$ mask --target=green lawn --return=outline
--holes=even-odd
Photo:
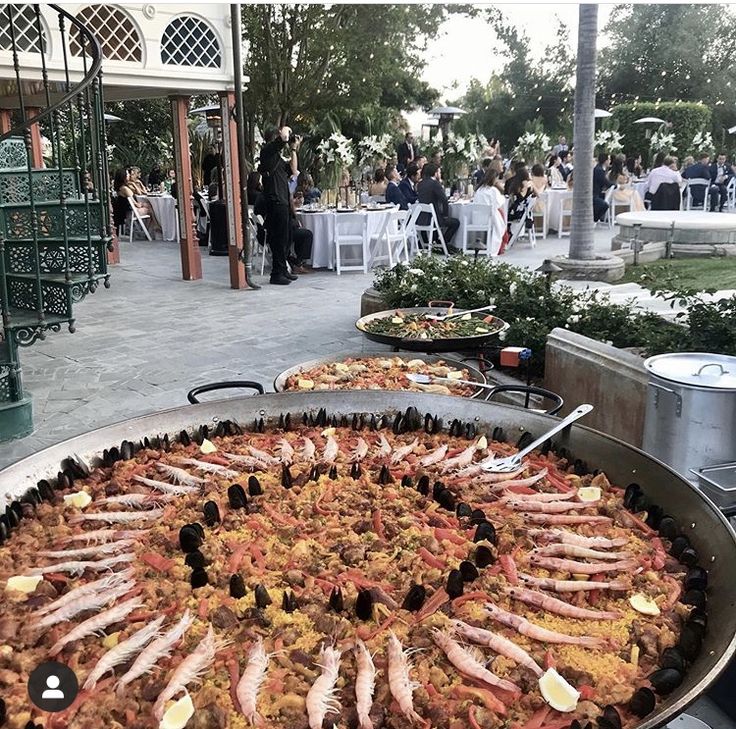
[[[667,286],[671,288],[714,289],[736,289],[736,257],[719,257],[717,258],[694,258],[674,259],[666,262],[658,261],[637,266],[627,265],[625,275],[618,283],[634,282],[647,288],[651,287],[660,288]]]

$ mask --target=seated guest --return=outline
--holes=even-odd
[[[141,215],[150,215],[150,222],[149,226],[152,231],[161,230],[150,203],[146,200],[138,202],[135,198],[135,194],[131,188],[130,175],[128,171],[123,169],[118,169],[115,174],[113,184],[113,188],[117,195],[113,202],[113,213],[116,226],[122,225],[125,221],[131,209],[131,205],[136,208]],[[120,201],[115,204],[115,200]]]
[[[657,196],[660,186],[665,185],[675,185],[677,192],[677,196],[676,208],[674,205],[674,194],[672,199],[669,203],[663,202],[659,204],[670,204],[674,207],[656,207],[652,204],[652,209],[679,209],[680,205],[680,196],[679,189],[682,182],[682,178],[676,167],[676,162],[674,158],[670,156],[665,156],[659,166],[653,168],[648,175],[646,198],[652,200]]]
[[[407,165],[404,178],[400,182],[398,186],[400,191],[409,206],[418,201],[417,200],[416,186],[420,179],[420,170],[415,162],[412,162]]]
[[[293,273],[302,274],[311,272],[311,268],[307,268],[306,262],[311,259],[313,242],[313,231],[303,227],[296,215],[296,208],[295,201],[302,194],[298,193],[292,198],[290,219],[291,231],[291,247],[287,254],[287,259],[291,267]]]
[[[504,168],[503,159],[499,157],[495,157],[490,165],[489,170],[492,170],[496,172],[496,178],[494,184],[499,191],[504,194],[505,183],[504,176]]]
[[[551,187],[562,187],[566,183],[561,168],[562,162],[559,155],[553,154],[548,157],[548,171]]]
[[[159,163],[155,163],[152,168],[148,175],[148,181],[147,179],[148,186],[154,188],[158,188],[164,180],[165,178],[164,174]]]
[[[522,219],[526,208],[526,202],[528,198],[534,195],[534,191],[528,170],[524,164],[509,181],[508,192],[510,198],[508,212],[508,223]],[[531,220],[527,220],[527,226],[531,227]]]
[[[433,163],[427,163],[422,170],[422,179],[417,186],[418,202],[424,204],[432,204],[435,210],[438,224],[442,230],[445,242],[450,248],[450,242],[455,235],[460,223],[458,219],[449,216],[449,205],[441,181],[440,168]],[[418,221],[419,225],[429,225],[428,214],[422,214]]]
[[[431,162],[439,168],[441,168],[442,160],[444,155],[443,151],[438,149],[432,156]]]
[[[695,163],[695,158],[691,155],[687,155],[684,159],[682,164],[679,169],[681,176],[686,169]]]
[[[400,209],[404,210],[408,209],[408,203],[399,185],[400,181],[400,176],[396,167],[392,166],[388,166],[385,171],[388,182],[385,195],[386,202],[398,205]]]
[[[133,192],[136,195],[145,195],[147,191],[141,179],[141,171],[139,167],[135,166],[129,168],[129,175],[127,185]]]
[[[163,181],[162,182],[163,188],[167,193],[173,195],[171,196],[177,197],[176,193],[177,191],[176,174],[176,170],[172,168],[168,170]]]
[[[593,207],[594,221],[597,222],[603,220],[609,207],[608,203],[605,199],[606,192],[611,186],[607,173],[610,156],[606,153],[601,153],[598,157],[598,164],[594,167],[593,174]]]
[[[703,206],[705,208],[704,202],[707,189],[709,197],[709,203],[710,211],[714,212],[719,204],[720,192],[718,186],[714,184],[710,184],[711,176],[710,155],[707,153],[701,153],[697,162],[687,167],[681,176],[686,180],[702,179],[710,181],[708,186],[693,186],[689,189],[693,205],[697,207]]]
[[[566,181],[569,174],[571,174],[573,169],[572,156],[571,152],[567,151],[559,152],[559,157],[561,161],[560,168],[560,172],[564,180]]]
[[[612,194],[612,198],[617,206],[624,206],[629,208],[629,211],[638,212],[645,210],[643,200],[632,184],[631,176],[625,164],[625,159],[622,154],[612,158],[609,174],[609,180],[614,187]]]
[[[373,180],[369,185],[369,195],[377,197],[385,197],[386,189],[388,185],[388,181],[386,178],[385,170],[379,167],[375,171]]]
[[[427,162],[427,157],[424,155],[420,155],[416,158],[415,162],[420,173],[423,167]]]
[[[249,204],[255,204],[255,200],[263,192],[263,188],[260,171],[254,170],[249,173],[246,184],[247,195]]]
[[[537,199],[535,203],[534,211],[540,214],[544,212],[545,206],[545,199],[541,197],[548,187],[548,182],[543,165],[537,163],[533,165],[531,172],[531,186]]]
[[[637,178],[642,177],[644,173],[644,170],[642,166],[642,159],[641,154],[636,154],[626,158],[625,166],[631,176]]]
[[[520,195],[525,198],[529,190],[531,190],[531,181],[528,169],[523,161],[513,162],[509,171],[513,171],[512,175],[506,179],[504,189],[505,194],[511,196],[516,196]]]
[[[711,182],[719,191],[720,200],[719,211],[723,212],[724,207],[727,202],[728,196],[728,185],[733,176],[732,166],[726,162],[726,153],[720,152],[716,161],[710,167],[710,176]]]
[[[480,167],[475,170],[473,174],[473,184],[476,188],[480,185],[486,174],[492,162],[492,158],[487,157],[482,160]]]
[[[320,200],[321,196],[321,190],[315,186],[312,176],[306,172],[299,173],[297,184],[297,191],[302,194],[304,204],[311,204]]]

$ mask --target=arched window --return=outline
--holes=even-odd
[[[221,48],[214,31],[206,22],[194,16],[182,15],[172,19],[164,31],[161,43],[161,60],[164,65],[192,66],[210,68],[220,68],[222,60]]]
[[[84,23],[88,30],[96,35],[102,47],[104,58],[108,60],[134,62],[141,63],[143,54],[141,40],[138,30],[129,16],[117,6],[105,4],[86,6],[77,13],[77,19]],[[73,56],[82,56],[82,49],[78,32],[72,29],[70,41],[70,48]]]
[[[41,39],[39,36],[36,15],[32,5],[13,5],[1,4],[0,9],[0,50],[12,51],[13,45],[10,27],[10,18],[12,18],[16,49],[20,52],[31,52],[40,53],[43,43],[43,51],[47,51],[47,30],[45,22],[41,17]]]

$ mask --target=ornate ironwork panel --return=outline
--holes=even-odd
[[[35,217],[38,238],[61,238],[66,234],[70,238],[86,238],[90,229],[93,238],[98,238],[102,223],[101,207],[99,203],[89,205],[89,218],[87,207],[84,201],[77,200],[66,202],[66,220],[61,203],[40,203],[35,206]],[[28,207],[14,206],[5,206],[3,228],[7,240],[29,239],[33,238],[34,210]]]
[[[74,170],[64,170],[60,178],[59,170],[33,170],[31,174],[33,185],[33,197],[35,202],[60,200],[62,189],[64,198],[78,198],[78,193]],[[20,170],[11,172],[0,170],[0,205],[16,205],[30,202],[28,170]]]
[[[25,144],[23,139],[19,138],[9,138],[0,142],[0,169],[12,169],[23,168],[25,171],[27,164],[27,153]]]

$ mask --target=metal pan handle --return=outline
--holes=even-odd
[[[532,386],[510,385],[498,385],[490,391],[486,399],[490,402],[496,394],[503,392],[515,392],[538,395],[551,400],[555,403],[553,407],[545,412],[550,415],[555,415],[561,410],[564,405],[564,399],[558,394],[543,388]]]
[[[223,389],[240,388],[255,389],[258,394],[262,395],[266,392],[260,383],[252,381],[225,381],[217,383],[211,383],[196,387],[188,392],[187,397],[190,404],[200,404],[197,396],[206,392],[214,391]]]

